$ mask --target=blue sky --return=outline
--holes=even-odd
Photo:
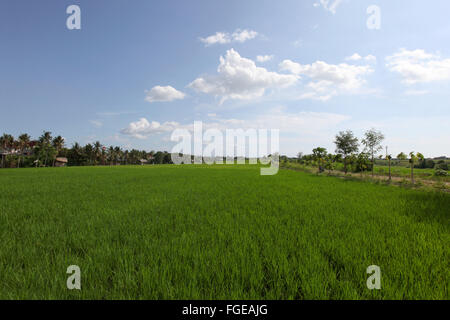
[[[281,154],[309,153],[313,147],[322,146],[334,152],[333,137],[339,130],[352,129],[360,138],[364,131],[373,127],[384,132],[391,153],[419,151],[430,157],[450,154],[450,23],[448,16],[450,5],[448,1],[305,0],[191,1],[108,0],[86,1],[47,0],[43,1],[5,0],[0,3],[0,131],[18,135],[26,131],[36,138],[46,129],[65,137],[68,146],[77,141],[83,144],[99,140],[105,144],[150,150],[170,150],[174,143],[168,141],[172,130],[191,126],[195,120],[202,120],[207,127],[280,129]],[[68,30],[66,8],[74,3],[81,8],[81,30]],[[369,29],[367,7],[377,5],[381,12],[380,29]]]

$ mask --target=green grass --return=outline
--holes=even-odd
[[[257,166],[165,166],[49,168],[0,170],[0,299],[308,299],[449,299],[449,216],[450,194],[419,191],[284,170],[273,176],[260,176]],[[66,287],[68,265],[79,265],[82,273],[82,291],[70,291]],[[382,290],[368,290],[366,268],[374,264],[382,268]]]
[[[442,177],[438,176],[435,176],[435,169],[424,169],[414,168],[414,174],[415,178],[428,179],[442,181],[446,181],[450,182],[450,176],[446,176]],[[392,176],[402,177],[406,178],[410,178],[411,174],[411,169],[406,167],[396,166],[391,166],[391,172]],[[375,173],[381,175],[388,175],[389,170],[389,166],[380,166],[376,165],[375,168]]]

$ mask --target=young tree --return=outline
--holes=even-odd
[[[328,170],[330,175],[331,173],[334,168],[334,164],[336,157],[332,154],[331,153],[327,155],[326,158],[325,168]]]
[[[391,168],[391,163],[392,157],[391,155],[387,155],[386,158],[387,161],[388,159],[389,171],[389,181],[392,181]]]
[[[360,153],[359,153],[355,160],[357,167],[360,172],[362,178],[362,176],[364,171],[368,169],[369,165],[369,154],[365,153],[366,152],[362,152]]]
[[[314,160],[316,160],[318,162],[319,170],[320,173],[324,171],[323,166],[324,159],[327,155],[327,151],[325,148],[319,147],[314,149],[313,150],[313,154]]]
[[[354,153],[357,153],[359,148],[358,139],[354,135],[352,131],[348,130],[344,132],[341,131],[335,138],[336,152],[336,153],[340,154],[343,156],[344,164],[344,171],[346,175],[347,173],[347,164],[348,156]]]
[[[401,153],[397,155],[397,159],[400,160],[407,160],[407,155],[405,153],[401,152]]]
[[[417,153],[411,152],[410,155],[410,160],[409,160],[411,167],[411,181],[413,185],[415,183],[414,178],[414,165],[417,160],[423,160],[424,158],[424,157],[421,153]]]
[[[385,139],[384,135],[380,132],[375,130],[376,129],[371,129],[365,133],[365,137],[362,141],[363,146],[364,145],[366,150],[370,153],[371,157],[372,167],[372,178],[374,175],[374,154],[382,149],[381,142]]]
[[[301,161],[303,157],[303,152],[299,152],[297,155],[297,159],[298,163],[301,163]]]

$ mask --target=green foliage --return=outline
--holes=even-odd
[[[440,177],[444,177],[448,176],[448,172],[445,170],[440,169],[436,169],[434,174],[436,174],[434,175]]]
[[[397,159],[400,160],[407,160],[407,155],[405,153],[401,152],[401,153],[397,155]]]
[[[448,165],[445,161],[441,160],[440,160],[437,165],[436,168],[437,169],[444,170],[448,171],[449,169]]]
[[[343,156],[344,170],[347,174],[348,157],[353,154],[358,152],[359,147],[358,140],[354,135],[352,131],[348,130],[344,132],[340,132],[335,138],[336,152],[337,153]]]
[[[361,141],[362,143],[365,147],[365,151],[370,154],[372,160],[372,164],[373,164],[374,154],[382,149],[381,142],[385,139],[384,135],[380,132],[375,130],[376,129],[372,129],[366,132],[365,131],[365,136],[363,140]],[[383,156],[378,157],[381,159],[382,157]]]

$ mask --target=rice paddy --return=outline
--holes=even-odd
[[[0,171],[0,299],[424,299],[449,299],[450,231],[450,194],[420,191],[286,170],[281,170],[276,176],[260,176],[258,167],[249,165],[181,166],[133,166],[12,169]],[[66,268],[75,264],[81,268],[81,290],[68,290]],[[381,268],[381,290],[368,290],[366,283],[368,276],[366,270],[372,264]]]

